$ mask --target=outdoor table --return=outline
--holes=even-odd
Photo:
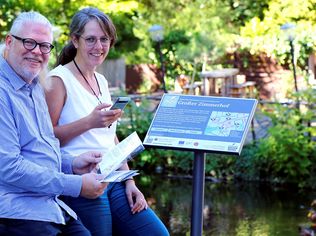
[[[209,96],[210,95],[214,95],[229,96],[229,90],[231,85],[235,84],[235,78],[238,73],[239,73],[239,69],[235,68],[225,68],[216,70],[208,71],[203,71],[199,74],[203,82],[203,95]],[[217,82],[220,78],[221,82],[221,87],[220,92],[217,92],[216,87]]]

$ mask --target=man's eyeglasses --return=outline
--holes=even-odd
[[[95,45],[99,39],[102,46],[107,46],[111,41],[110,39],[104,36],[105,37],[101,37],[98,39],[97,37],[91,36],[87,37],[79,36],[84,39],[87,46],[91,47]]]
[[[23,38],[10,34],[16,39],[22,41],[24,48],[31,51],[36,48],[37,45],[39,45],[40,50],[43,54],[47,54],[51,52],[51,51],[54,47],[53,45],[47,42],[39,43],[34,40],[35,39],[27,38]]]

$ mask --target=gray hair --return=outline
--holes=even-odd
[[[0,46],[0,55],[4,57],[5,48],[5,44],[3,43],[1,43]]]
[[[44,25],[48,27],[51,32],[52,32],[52,26],[48,19],[46,17],[39,13],[34,11],[31,11],[27,12],[23,12],[19,14],[13,22],[10,31],[11,34],[18,34],[21,30],[23,27],[24,23],[28,22],[35,23],[39,23]]]

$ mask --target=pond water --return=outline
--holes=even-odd
[[[216,183],[209,181],[205,181],[205,193],[203,215],[203,235],[212,236],[298,236],[298,225],[308,223],[307,216],[308,211],[311,201],[316,197],[315,193],[308,192],[302,192],[287,188],[272,187],[252,183]],[[150,175],[142,174],[136,178],[137,183],[145,195],[150,205],[156,212],[168,228],[172,236],[180,236],[190,235],[192,190],[192,179],[186,178],[172,178],[161,175]]]

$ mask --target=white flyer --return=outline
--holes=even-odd
[[[108,151],[105,154],[104,152],[102,160],[99,164],[100,172],[106,177],[113,172],[117,170],[125,163],[129,160],[133,158],[145,149],[142,143],[142,142],[136,132],[134,132],[131,134]]]

